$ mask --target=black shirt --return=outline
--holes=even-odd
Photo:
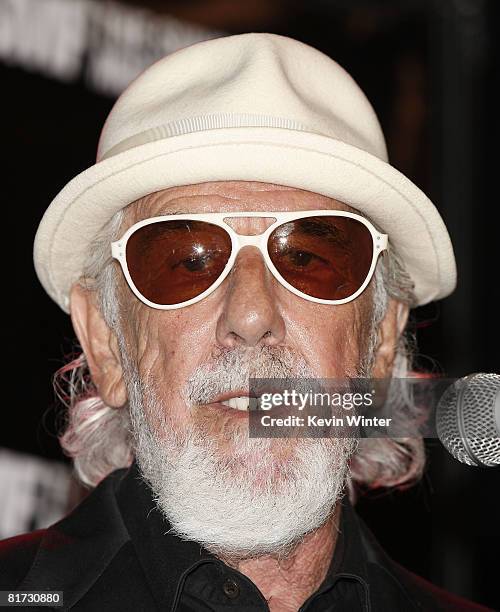
[[[168,609],[172,602],[175,610],[181,612],[194,611],[199,612],[236,610],[244,612],[269,610],[266,600],[252,581],[242,574],[214,557],[197,543],[184,541],[168,532],[170,528],[153,502],[150,489],[143,481],[135,465],[123,482],[118,495],[118,504],[136,552],[155,600],[160,609]],[[346,610],[370,610],[369,591],[363,550],[353,510],[345,498],[341,514],[340,529],[334,554],[328,573],[321,587],[300,608],[301,612],[321,612],[337,608],[341,603]]]
[[[63,591],[64,609],[76,612],[148,612],[156,610],[177,612],[268,611],[267,602],[254,584],[246,577],[217,559],[197,543],[180,539],[170,532],[170,527],[156,508],[151,492],[134,465],[128,470],[118,470],[109,475],[72,513],[51,527],[0,542],[0,590],[28,590]],[[449,594],[402,568],[388,557],[345,498],[342,504],[340,531],[331,565],[322,585],[301,607],[301,611],[313,612],[337,610],[353,612],[360,611],[477,611],[486,609]]]

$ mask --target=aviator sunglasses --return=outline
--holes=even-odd
[[[387,235],[380,233],[368,220],[357,214],[344,211],[313,210],[290,212],[233,212],[182,214],[159,216],[143,220],[131,226],[119,240],[112,243],[112,255],[120,264],[128,284],[137,298],[150,307],[163,310],[185,307],[204,299],[219,287],[230,272],[241,248],[251,245],[259,249],[269,270],[280,283],[294,294],[312,302],[327,304],[343,304],[355,299],[363,292],[372,278],[378,257],[387,246]],[[237,234],[226,221],[231,219],[252,217],[274,219],[273,223],[262,233],[255,235]]]

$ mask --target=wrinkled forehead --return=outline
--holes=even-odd
[[[129,225],[149,217],[167,214],[250,211],[292,211],[325,209],[326,210],[341,210],[357,212],[355,209],[330,197],[296,188],[266,183],[242,181],[220,181],[175,187],[152,193],[130,204],[125,210],[125,224]]]

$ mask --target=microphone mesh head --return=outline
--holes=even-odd
[[[500,465],[500,438],[496,427],[495,410],[495,398],[500,389],[500,375],[482,373],[473,375],[457,381],[447,389],[441,398],[437,407],[436,420],[437,432],[440,440],[452,455],[463,463],[475,466],[491,466]]]

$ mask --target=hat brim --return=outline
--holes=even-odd
[[[364,151],[328,137],[308,132],[266,127],[239,127],[197,132],[161,139],[137,146],[97,163],[74,178],[56,197],[47,210],[37,231],[34,248],[35,267],[43,287],[65,312],[69,312],[69,293],[72,285],[81,275],[90,245],[98,233],[116,212],[142,196],[170,187],[215,181],[244,180],[271,183],[298,188],[334,198],[347,204],[369,217],[381,230],[388,234],[390,243],[395,247],[415,285],[414,291],[419,305],[444,297],[453,291],[456,283],[456,269],[452,245],[446,228],[436,208],[421,190],[391,165]]]

